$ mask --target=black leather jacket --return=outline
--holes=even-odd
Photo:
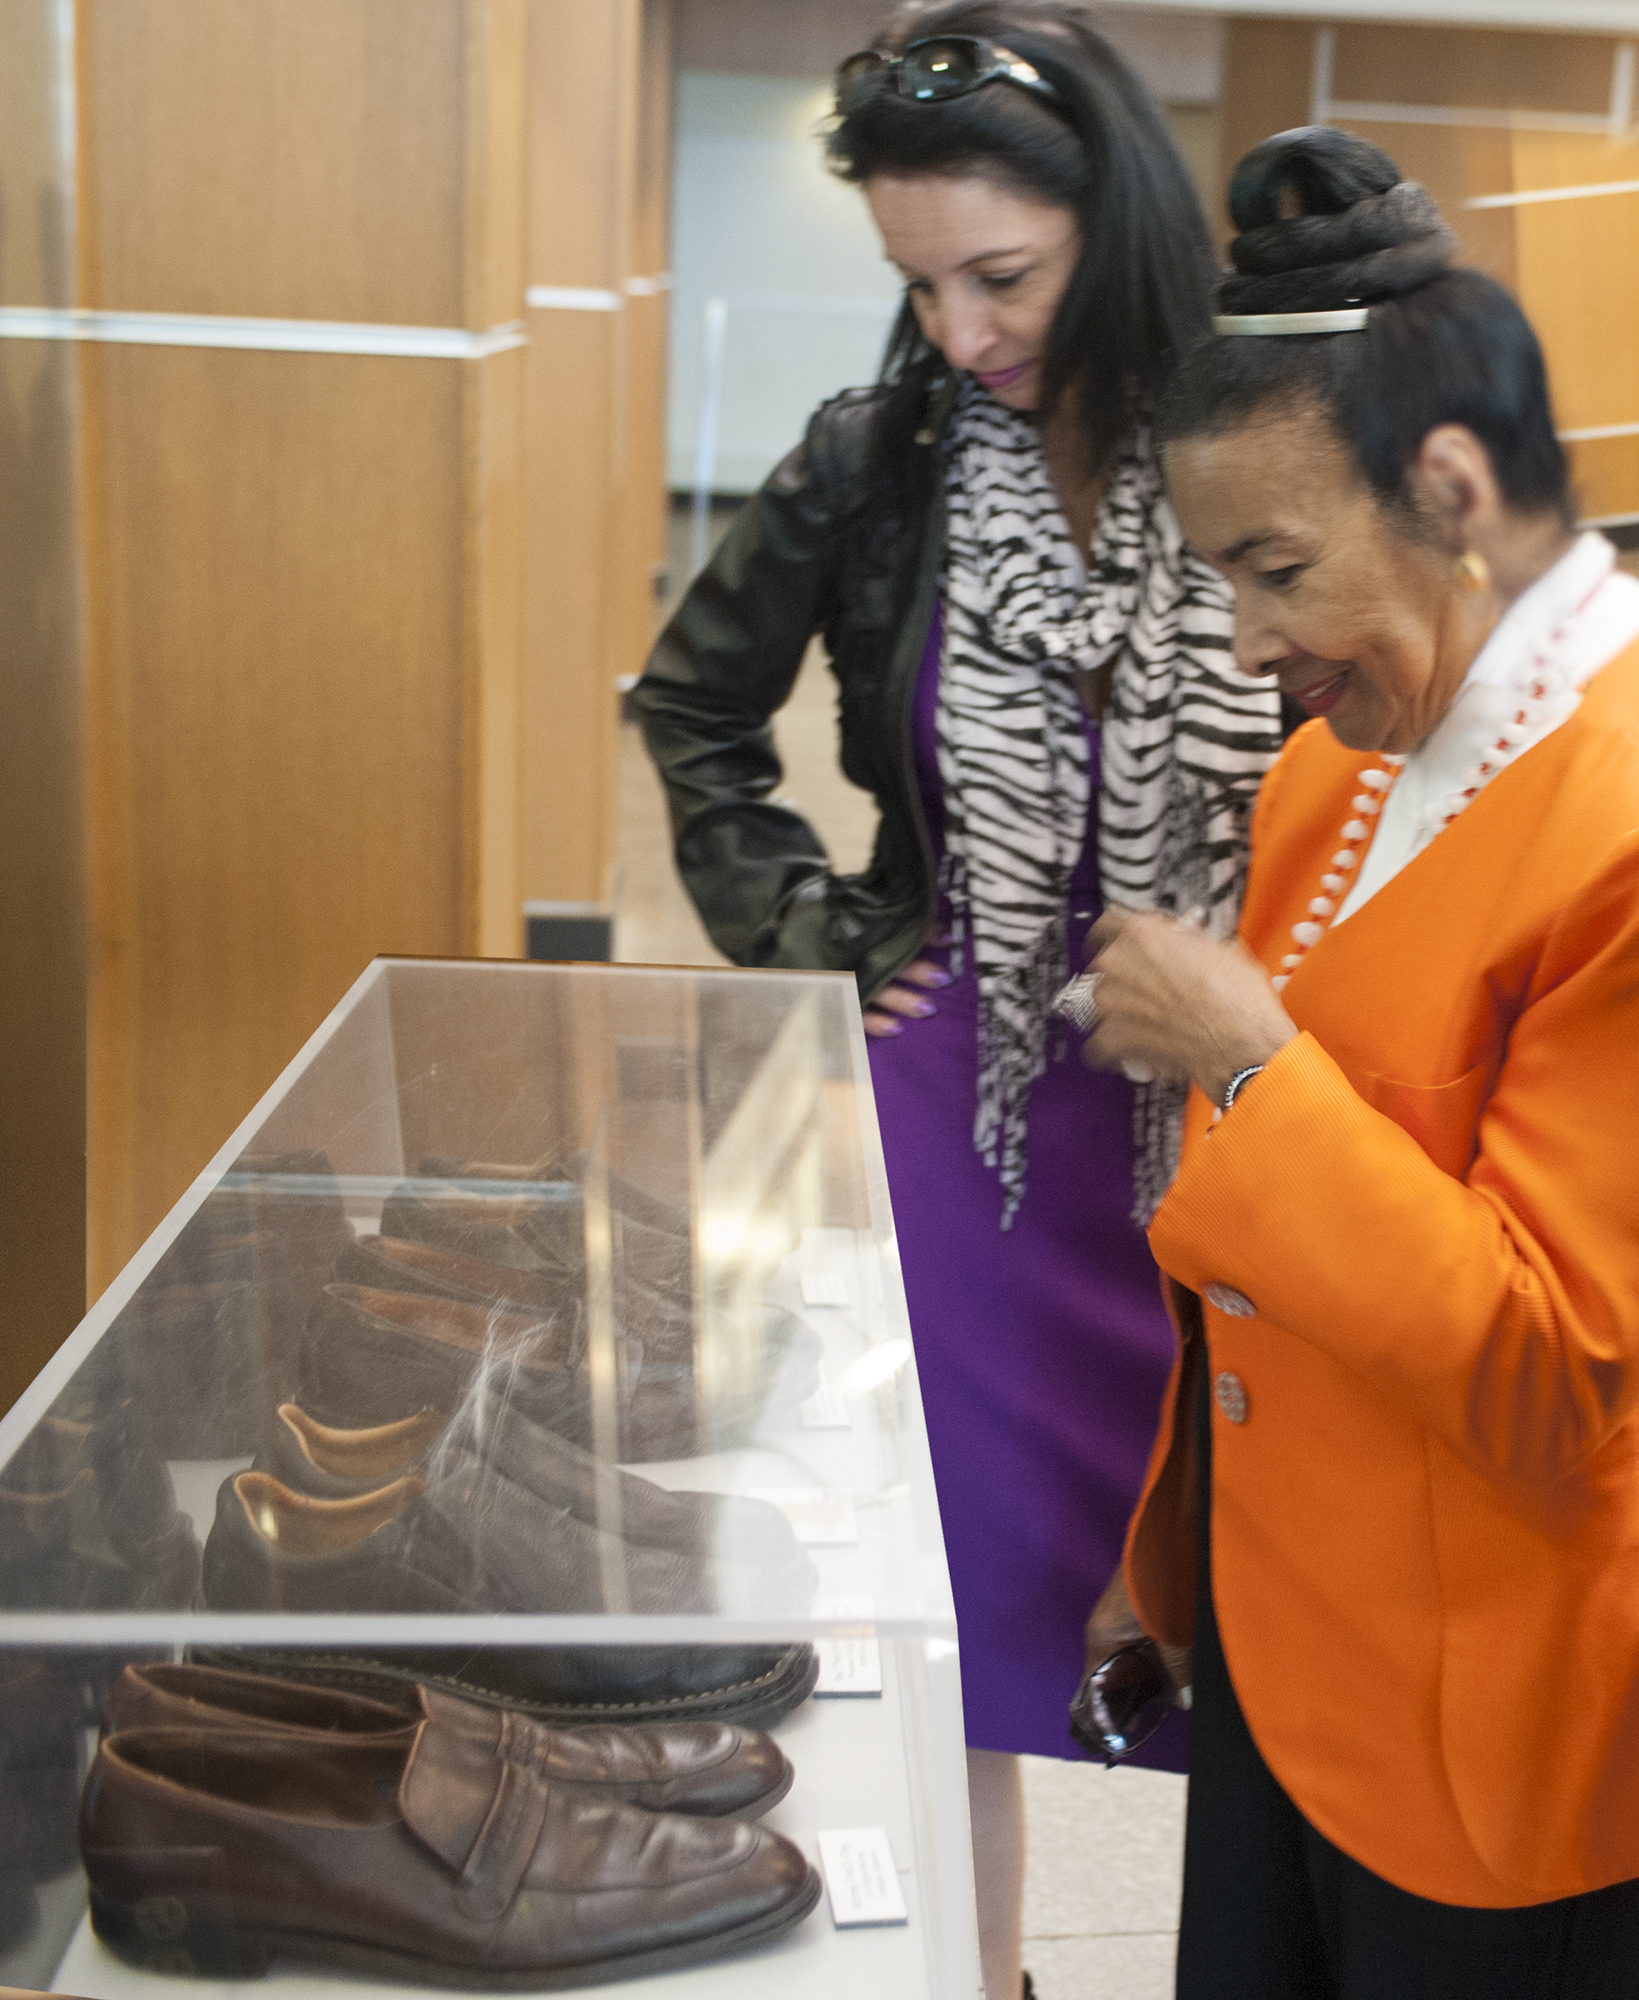
[[[909,962],[924,939],[937,905],[932,852],[914,773],[911,734],[914,688],[936,602],[944,549],[944,479],[938,440],[956,385],[946,376],[931,387],[898,505],[866,508],[870,430],[882,391],[852,390],[821,406],[803,439],[744,508],[664,631],[631,698],[669,798],[679,872],[716,946],[740,965],[853,970],[865,998]],[[799,814],[771,799],[782,778],[769,721],[789,696],[806,649],[815,633],[822,635],[840,691],[841,764],[846,777],[873,793],[882,816],[871,864],[859,875],[836,874],[817,835]]]

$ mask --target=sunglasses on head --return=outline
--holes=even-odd
[[[836,74],[836,109],[846,115],[860,85],[880,75],[889,75],[898,94],[914,101],[933,103],[961,97],[995,80],[1009,81],[1057,105],[1061,100],[1058,91],[1030,64],[999,45],[979,37],[956,35],[913,41],[896,55],[873,49],[859,52],[845,59]]]

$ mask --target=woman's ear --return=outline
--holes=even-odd
[[[1459,424],[1444,424],[1430,431],[1423,441],[1411,473],[1411,488],[1421,514],[1440,525],[1449,546],[1458,551],[1474,548],[1488,540],[1506,512],[1503,496],[1487,449],[1473,431]]]

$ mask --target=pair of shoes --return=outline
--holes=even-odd
[[[251,1469],[267,1472],[294,1491],[313,1498],[346,1501],[411,1472],[435,1481],[456,1453],[470,1453],[531,1494],[569,1512],[585,1525],[618,1534],[631,1543],[759,1570],[776,1590],[804,1603],[818,1581],[783,1511],[765,1500],[690,1490],[671,1490],[600,1460],[504,1404],[492,1409],[469,1403],[451,1420],[430,1409],[394,1424],[351,1429],[322,1425],[293,1402],[277,1410],[270,1452]]]
[[[329,1161],[319,1152],[242,1155],[231,1171],[234,1183],[213,1189],[110,1329],[88,1364],[84,1382],[97,1411],[129,1397],[141,1408],[152,1447],[163,1458],[235,1457],[258,1450],[265,1413],[294,1387],[299,1337],[351,1233]]]
[[[0,1604],[16,1609],[189,1608],[197,1600],[201,1554],[190,1524],[177,1510],[168,1470],[154,1451],[143,1412],[132,1400],[112,1405],[95,1424],[49,1415],[40,1421],[0,1473]]]
[[[585,1432],[584,1311],[578,1298],[555,1308],[519,1310],[496,1301],[483,1303],[424,1293],[379,1291],[341,1282],[327,1286],[302,1341],[299,1387],[294,1400],[323,1422],[340,1427],[377,1425],[416,1416],[428,1408],[452,1415],[467,1402],[507,1403],[534,1423],[567,1437]]]
[[[296,1405],[279,1411],[289,1446],[283,1461],[306,1485],[329,1485],[329,1498],[293,1488],[265,1469],[233,1474],[223,1483],[204,1559],[205,1593],[212,1609],[562,1613],[617,1611],[655,1615],[722,1610],[745,1617],[805,1608],[818,1579],[778,1511],[763,1503],[694,1495],[679,1498],[597,1462],[505,1410],[481,1425],[465,1413],[447,1427],[435,1413],[367,1432],[339,1432],[310,1423]],[[335,1464],[376,1465],[374,1481],[336,1479]],[[712,1528],[725,1527],[724,1553],[712,1547]]]
[[[586,1446],[591,1438],[587,1321],[582,1296],[559,1291],[541,1272],[478,1264],[463,1253],[421,1251],[412,1263],[394,1239],[364,1239],[341,1262],[353,1273],[399,1265],[397,1292],[342,1281],[328,1285],[303,1338],[296,1401],[322,1421],[339,1426],[383,1424],[411,1417],[428,1407],[452,1413],[474,1396],[509,1402],[533,1422]],[[758,1307],[735,1323],[743,1363],[698,1406],[692,1316],[647,1297],[635,1305],[627,1292],[625,1317],[616,1323],[622,1381],[617,1392],[617,1456],[629,1462],[680,1459],[745,1443],[766,1411],[796,1408],[817,1386],[820,1344],[809,1330],[778,1306]]]
[[[801,1322],[772,1305],[718,1314],[713,1328],[733,1346],[735,1367],[708,1370],[709,1392],[696,1370],[695,1263],[691,1217],[607,1167],[601,1170],[613,1237],[611,1304],[619,1375],[617,1456],[628,1462],[680,1458],[743,1445],[767,1412],[794,1410],[818,1386],[821,1345]],[[584,1155],[572,1162],[512,1165],[426,1158],[419,1178],[402,1184],[383,1206],[380,1238],[362,1239],[337,1276],[371,1284],[529,1304],[545,1315],[582,1308],[585,1295],[584,1186],[589,1164]],[[590,1441],[584,1380],[576,1427],[558,1426],[582,1444]],[[303,1399],[321,1415],[323,1384],[303,1374]],[[409,1411],[373,1411],[375,1421]]]
[[[412,1713],[418,1712],[418,1688],[433,1687],[482,1706],[513,1709],[565,1731],[611,1722],[626,1726],[716,1720],[766,1730],[810,1697],[818,1678],[818,1658],[811,1644],[790,1645],[638,1645],[450,1647],[295,1651],[279,1648],[190,1647],[188,1661],[355,1692]]]
[[[537,1731],[517,1717],[490,1717],[491,1729],[466,1729],[461,1718],[430,1710],[408,1732],[283,1730],[226,1721],[219,1729],[131,1728],[104,1737],[82,1800],[81,1839],[94,1930],[115,1953],[156,1973],[238,1978],[262,1974],[276,1955],[440,1986],[558,1989],[689,1966],[783,1934],[817,1903],[821,1882],[794,1845],[761,1826],[612,1804],[548,1774]]]
[[[189,1664],[157,1663],[125,1669],[111,1690],[101,1724],[105,1736],[128,1730],[180,1729],[199,1734],[255,1730],[325,1740],[348,1735],[409,1740],[427,1717],[493,1751],[505,1737],[517,1757],[527,1741],[542,1777],[606,1802],[713,1817],[758,1818],[785,1797],[793,1780],[792,1766],[764,1732],[712,1722],[643,1727],[600,1726],[570,1731],[553,1729],[511,1712],[477,1705],[431,1688],[415,1688],[413,1712],[350,1693],[249,1673]]]

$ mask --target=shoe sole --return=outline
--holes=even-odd
[[[636,1726],[691,1720],[727,1722],[768,1729],[811,1696],[819,1675],[818,1656],[810,1646],[793,1649],[776,1670],[755,1680],[651,1702],[539,1702],[472,1682],[458,1671],[434,1672],[427,1665],[338,1653],[305,1654],[210,1647],[187,1648],[185,1660],[231,1670],[248,1671],[365,1694],[411,1713],[418,1713],[408,1692],[423,1683],[488,1707],[513,1709],[556,1728],[570,1729],[608,1723]],[[470,1655],[453,1654],[451,1668]]]
[[[706,1937],[582,1965],[518,1967],[444,1962],[361,1941],[294,1928],[241,1925],[219,1898],[202,1899],[194,1905],[184,1896],[151,1897],[130,1905],[91,1893],[90,1910],[93,1932],[117,1957],[139,1969],[171,1977],[245,1979],[265,1976],[277,1956],[338,1969],[385,1975],[404,1982],[476,1990],[568,1990],[683,1969],[770,1942],[806,1918],[820,1901],[823,1882],[811,1866],[800,1892],[778,1908],[750,1922]]]

